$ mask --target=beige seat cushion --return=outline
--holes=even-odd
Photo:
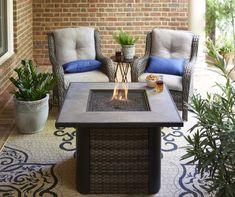
[[[94,33],[94,28],[82,27],[80,28],[71,28],[59,29],[54,31],[55,44],[56,52],[56,57],[57,61],[60,66],[64,64],[65,63],[70,62],[76,60],[92,60],[96,58],[95,44]]]
[[[140,75],[138,79],[139,82],[145,82],[146,76],[150,74],[159,75],[163,75],[163,80],[166,85],[167,85],[169,90],[182,91],[182,77],[180,76],[164,74],[156,73],[145,73],[141,75]]]
[[[93,70],[95,71],[83,72],[79,73],[65,74],[64,76],[65,84],[65,88],[67,89],[69,85],[70,82],[109,82],[109,78],[102,72],[98,70]]]
[[[158,56],[166,58],[179,58],[190,59],[191,53],[191,49],[193,37],[193,33],[179,30],[163,29],[161,29],[156,28],[152,30],[152,38],[151,55],[154,56]]]

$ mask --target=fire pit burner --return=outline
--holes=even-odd
[[[88,102],[87,111],[150,111],[150,109],[147,97],[146,92],[145,90],[129,90],[128,95],[128,100],[123,100],[111,99],[112,97],[113,90],[90,90]]]

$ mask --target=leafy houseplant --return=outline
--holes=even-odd
[[[139,38],[137,38],[139,37],[135,38],[132,36],[127,32],[120,30],[118,32],[114,33],[113,37],[116,42],[121,45],[133,45],[137,42]]]
[[[49,110],[48,107],[49,91],[51,91],[55,84],[55,79],[52,74],[46,73],[38,73],[34,64],[32,60],[22,60],[22,67],[14,69],[17,74],[18,78],[16,79],[11,76],[10,81],[14,84],[17,89],[12,92],[14,96],[15,113],[16,125],[20,132],[27,133],[34,133],[43,130],[45,123],[47,119]]]
[[[135,53],[135,43],[138,41],[139,37],[134,38],[130,33],[120,30],[119,31],[114,33],[113,35],[113,39],[119,44],[122,46],[122,51],[125,59],[132,59],[134,57]]]
[[[235,57],[235,46],[234,44],[235,42],[233,42],[233,38],[228,36],[225,34],[224,36],[220,36],[217,41],[218,48],[219,52],[224,58],[227,64],[232,64],[234,63],[233,60]]]
[[[50,90],[52,90],[55,84],[55,80],[52,74],[46,73],[38,73],[35,66],[34,65],[32,60],[22,60],[21,62],[23,66],[23,67],[18,68],[14,69],[18,76],[18,80],[12,77],[10,79],[11,81],[15,86],[18,90],[16,90],[12,92],[14,95],[16,99],[23,101],[34,101],[39,100],[47,96],[45,95],[48,94]]]
[[[222,38],[217,40],[219,41],[218,45],[219,49],[219,53],[224,56],[225,55],[232,52],[233,54],[235,51],[235,49],[233,44],[233,40],[226,38]]]
[[[223,36],[220,36],[216,43],[217,44],[213,44],[213,42],[209,37],[206,41],[207,49],[207,55],[208,55],[207,59],[207,63],[209,64],[213,64],[213,66],[215,62],[215,58],[213,57],[214,49],[212,48],[215,48],[217,52],[221,55],[222,55],[226,62],[226,64],[230,64],[234,63],[232,62],[234,58],[235,54],[235,48],[233,42],[233,40]]]
[[[220,89],[221,93],[210,94],[208,93],[206,98],[202,98],[199,94],[193,96],[190,106],[197,119],[197,123],[189,130],[192,134],[185,137],[189,145],[186,149],[187,153],[181,159],[190,159],[189,163],[196,163],[199,172],[202,176],[207,172],[210,178],[205,178],[209,186],[209,192],[215,193],[217,197],[235,197],[235,92],[234,81],[229,78],[230,72],[227,72],[227,65],[223,57],[219,53],[215,46],[211,42],[210,56],[214,59],[215,65],[219,70],[226,82],[223,85],[216,83],[216,86]]]

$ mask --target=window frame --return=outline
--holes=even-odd
[[[14,54],[14,49],[13,30],[13,0],[8,0],[6,1],[7,5],[7,14],[6,18],[7,32],[7,50],[1,57],[0,55],[0,66]]]

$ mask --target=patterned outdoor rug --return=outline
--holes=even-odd
[[[54,127],[55,119],[55,113],[52,111],[43,132],[36,134],[21,134],[16,131],[12,134],[3,148],[0,153],[0,197],[35,197],[39,196],[48,197],[56,196],[61,197],[67,197],[84,196],[77,192],[75,184],[75,160],[74,156],[75,148],[75,129],[65,129],[61,132]],[[165,197],[200,197],[209,196],[203,184],[198,178],[200,177],[197,173],[196,169],[194,165],[186,165],[184,161],[180,161],[181,156],[186,152],[182,147],[186,145],[184,135],[195,120],[191,116],[183,128],[164,128],[162,134],[162,161],[161,188],[158,194],[150,196]],[[146,195],[87,195],[92,197],[101,196],[148,196]]]

